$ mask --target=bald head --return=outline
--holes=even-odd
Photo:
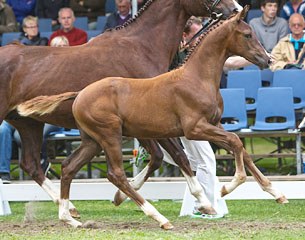
[[[297,13],[295,13],[291,15],[289,19],[289,27],[291,31],[294,38],[296,37],[298,39],[302,37],[304,33],[303,32],[305,26],[305,22],[304,18],[301,14]]]

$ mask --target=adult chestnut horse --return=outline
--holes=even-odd
[[[112,76],[135,77],[151,77],[168,71],[169,66],[178,47],[186,21],[191,15],[202,16],[209,16],[212,12],[223,13],[223,17],[227,17],[240,7],[234,0],[150,0],[139,12],[137,17],[126,24],[122,27],[103,33],[88,43],[81,46],[62,48],[56,48],[32,46],[11,45],[0,48],[0,124],[4,118],[18,129],[22,142],[22,158],[20,164],[21,168],[26,172],[50,195],[54,202],[58,202],[59,196],[58,189],[44,175],[40,167],[40,151],[42,143],[42,131],[44,122],[69,128],[77,128],[72,114],[72,101],[65,103],[53,113],[37,119],[20,117],[13,109],[20,103],[40,95],[52,95],[70,91],[78,91],[93,82],[105,77]],[[89,161],[100,149],[99,145],[89,138],[83,137],[81,146],[77,151],[81,157],[76,161]],[[162,153],[155,143],[147,140],[150,148],[155,150],[152,157],[158,158],[155,163],[162,161]],[[176,158],[185,158],[182,149],[176,149]],[[68,167],[70,160],[66,159],[63,163],[63,171],[69,171]],[[71,209],[75,208],[71,205]]]
[[[135,191],[128,182],[122,164],[122,135],[131,137],[144,138],[171,138],[185,135],[189,139],[210,141],[233,153],[235,157],[236,171],[232,182],[223,188],[224,193],[229,193],[246,180],[244,162],[264,190],[268,192],[281,202],[287,202],[284,195],[272,187],[271,183],[255,166],[236,133],[226,132],[221,126],[220,120],[223,110],[223,102],[219,91],[220,79],[224,62],[232,54],[242,56],[253,63],[263,68],[268,66],[269,58],[253,33],[249,25],[242,21],[246,14],[247,8],[228,20],[222,22],[204,34],[184,65],[176,70],[149,79],[145,78],[137,79],[131,78],[111,77],[95,82],[79,92],[66,93],[55,96],[46,96],[38,97],[20,105],[17,110],[23,115],[37,116],[50,113],[63,101],[76,97],[73,106],[73,114],[83,136],[87,135],[99,143],[106,153],[108,169],[108,179],[137,204],[145,214],[156,220],[163,228],[171,228],[169,221]],[[78,227],[81,223],[69,217],[68,204],[69,188],[64,185],[68,182],[62,181],[62,203],[59,210],[60,217],[71,224]],[[202,190],[195,177],[184,174],[192,193],[200,200],[202,200]],[[139,116],[138,112],[146,112]],[[203,209],[205,203],[201,202]],[[67,177],[63,175],[63,180]]]

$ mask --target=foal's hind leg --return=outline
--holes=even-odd
[[[252,160],[248,153],[247,153],[245,149],[243,151],[245,165],[264,191],[268,192],[269,193],[275,198],[277,202],[282,204],[287,203],[288,203],[288,201],[285,195],[273,187],[271,183],[261,172],[255,165]]]
[[[155,170],[159,169],[161,165],[163,157],[163,154],[158,144],[155,140],[145,139],[139,139],[140,144],[150,153],[151,157],[149,162],[141,172],[136,176],[130,180],[130,184],[135,190],[139,190]],[[127,196],[122,191],[118,190],[117,191],[115,195],[113,203],[117,206],[121,204],[123,201],[127,199]]]
[[[61,189],[61,196],[59,210],[59,219],[72,226],[77,227],[82,225],[81,222],[77,221],[70,216],[71,209],[69,213],[68,205],[70,193],[70,188],[72,180],[75,175],[81,168],[83,166],[87,163],[96,155],[101,151],[100,145],[81,130],[81,137],[82,141],[80,146],[68,157],[63,161],[62,166]]]

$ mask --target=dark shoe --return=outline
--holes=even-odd
[[[7,184],[11,183],[10,178],[10,174],[8,173],[0,173],[0,177],[3,183],[3,184]]]
[[[43,171],[45,176],[46,176],[51,166],[51,162],[50,164],[47,160],[42,159],[41,162],[41,167]]]

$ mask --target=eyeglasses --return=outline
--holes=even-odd
[[[291,23],[290,26],[293,27],[301,27],[304,26],[300,23]]]
[[[25,28],[32,29],[39,27],[37,25],[35,26],[25,26]]]

